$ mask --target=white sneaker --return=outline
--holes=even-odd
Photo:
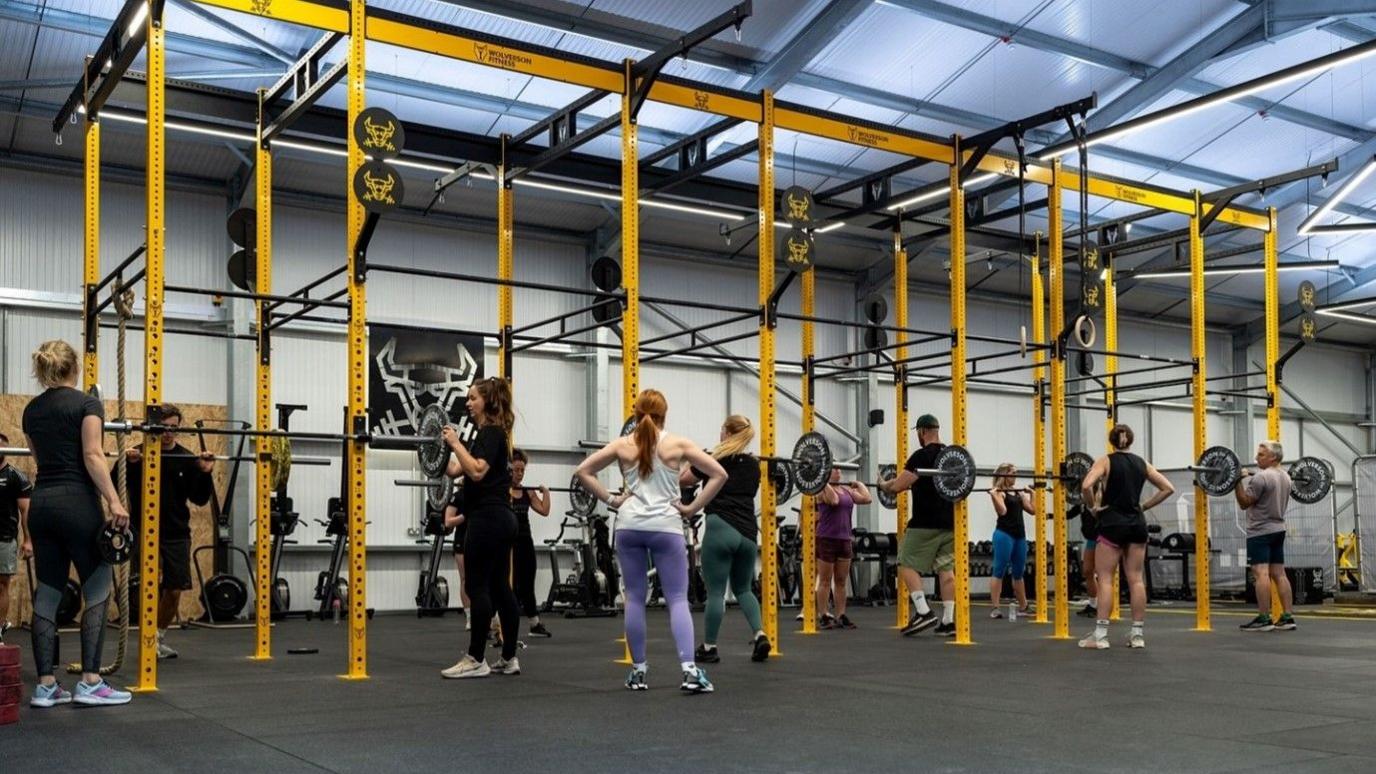
[[[486,677],[492,673],[491,667],[484,661],[477,660],[466,654],[459,662],[449,668],[442,670],[441,675],[447,679],[458,679]]]
[[[517,657],[513,657],[511,660],[499,659],[496,663],[491,665],[491,671],[498,674],[505,675],[517,675],[521,674],[521,668]]]
[[[179,655],[178,651],[166,645],[163,640],[159,639],[156,649],[157,653],[157,658],[160,660],[177,658]]]
[[[1098,638],[1095,633],[1092,632],[1080,640],[1078,644],[1080,648],[1089,649],[1106,649],[1110,648],[1110,644],[1107,638]]]
[[[1139,633],[1132,633],[1127,640],[1128,648],[1139,649],[1145,648],[1145,642],[1143,634]]]
[[[991,612],[989,616],[992,619],[1002,619],[1004,616],[1001,608],[995,607]]]

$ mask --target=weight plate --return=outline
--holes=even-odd
[[[206,583],[205,596],[208,607],[206,612],[211,622],[225,622],[234,620],[247,604],[248,596],[247,585],[240,579],[227,573],[211,577]]]
[[[872,293],[863,301],[863,308],[865,317],[868,321],[877,325],[883,324],[887,318],[888,310],[887,301],[884,295],[877,293]]]
[[[785,262],[789,269],[796,272],[803,272],[812,266],[815,260],[815,242],[811,233],[795,225],[788,233],[782,243]]]
[[[131,556],[134,539],[132,532],[127,529],[118,529],[108,525],[102,529],[98,541],[98,549],[105,562],[117,565],[126,563]]]
[[[636,418],[632,415],[626,419],[621,429],[620,434],[623,437],[631,435],[634,431],[637,423]]]
[[[364,152],[378,159],[388,159],[396,157],[403,151],[405,144],[405,131],[400,121],[391,112],[379,107],[366,108],[360,113],[353,126],[354,136],[357,143]]]
[[[426,501],[431,511],[443,512],[453,492],[453,481],[447,475],[443,475],[437,479],[434,479],[426,488]]]
[[[942,498],[950,502],[956,502],[966,499],[973,489],[976,476],[975,462],[971,454],[963,446],[952,445],[943,447],[936,457],[935,467],[943,472],[933,477],[933,482],[938,493]]]
[[[813,220],[815,204],[812,192],[801,186],[794,185],[783,191],[780,208],[784,221],[797,228],[811,227]]]
[[[623,311],[622,302],[618,299],[608,299],[599,303],[592,308],[591,313],[594,319],[599,323],[607,323],[621,318]]]
[[[810,432],[802,435],[795,444],[791,458],[791,464],[795,486],[803,494],[814,495],[821,491],[828,482],[833,463],[832,453],[824,436],[816,432]]]
[[[274,581],[272,590],[271,603],[273,611],[284,612],[290,609],[290,585],[286,578],[277,577]]]
[[[415,428],[417,436],[435,439],[419,443],[416,450],[419,469],[426,478],[433,479],[443,476],[450,454],[441,437],[443,428],[450,423],[449,416],[440,404],[430,404],[422,409]]]
[[[1299,334],[1302,340],[1306,343],[1311,343],[1317,338],[1317,320],[1315,315],[1311,312],[1306,311],[1300,316],[1299,325]]]
[[[1241,467],[1239,459],[1231,449],[1221,446],[1214,446],[1206,449],[1197,462],[1196,467],[1201,469],[1195,471],[1195,484],[1209,494],[1215,496],[1227,495],[1233,490],[1241,476]]]
[[[241,290],[252,292],[256,281],[256,256],[251,260],[246,249],[241,248],[235,251],[228,260],[226,267],[227,274],[232,284]]]
[[[1305,456],[1298,459],[1290,466],[1288,472],[1292,480],[1291,497],[1297,501],[1306,504],[1314,504],[1325,498],[1330,492],[1332,485],[1332,472],[1325,462],[1317,458]]]
[[[792,465],[786,462],[778,461],[769,461],[769,474],[774,490],[774,499],[776,504],[781,504],[787,501],[793,496],[795,485]]]
[[[570,479],[569,489],[571,509],[575,515],[585,518],[593,514],[597,502],[593,494],[584,487],[578,476],[574,475]]]
[[[1312,281],[1304,280],[1299,285],[1297,294],[1299,303],[1302,310],[1306,312],[1312,312],[1316,306],[1317,291],[1316,287]]]
[[[620,288],[622,280],[622,269],[618,262],[609,256],[602,256],[595,260],[590,269],[590,276],[594,286],[599,290],[610,292]]]
[[[1074,507],[1081,505],[1082,495],[1081,489],[1083,480],[1094,463],[1094,459],[1084,452],[1073,452],[1068,454],[1061,468],[1061,485],[1065,487],[1067,506]]]
[[[878,350],[886,347],[888,342],[886,329],[874,326],[868,326],[863,330],[862,339],[863,348],[870,350]]]
[[[385,162],[376,160],[362,164],[353,178],[354,195],[368,213],[382,214],[392,210],[400,205],[404,197],[404,186],[400,174]]]
[[[76,618],[82,607],[82,591],[81,586],[75,579],[67,579],[55,614],[56,618],[55,623],[60,626],[66,626],[75,622]]]
[[[898,505],[898,494],[886,492],[882,487],[876,487],[876,495],[878,500],[883,507],[890,510],[896,509]],[[893,464],[884,464],[878,467],[878,479],[877,483],[883,483],[896,477],[897,475],[897,466]]]
[[[226,226],[229,237],[234,244],[241,247],[250,247],[256,240],[256,212],[252,208],[242,207],[232,212],[227,220]]]

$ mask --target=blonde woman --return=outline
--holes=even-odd
[[[701,550],[702,570],[707,589],[703,644],[695,652],[695,661],[699,663],[717,663],[720,659],[717,650],[717,638],[724,615],[726,589],[730,588],[752,632],[752,661],[765,661],[771,651],[771,643],[762,628],[759,602],[753,589],[759,553],[755,499],[760,483],[760,460],[746,451],[754,438],[754,429],[749,419],[740,415],[730,415],[721,426],[719,442],[709,453],[726,470],[727,480],[720,493],[706,507],[706,531]],[[680,475],[680,485],[691,488],[709,477],[706,473],[690,465]]]
[[[1003,463],[996,468],[992,487],[989,492],[997,517],[996,528],[993,535],[993,563],[990,584],[990,594],[993,610],[990,617],[996,619],[1004,617],[1000,605],[1004,573],[1011,571],[1012,579],[1011,583],[1020,615],[1028,615],[1030,610],[1026,595],[1024,578],[1026,569],[1027,549],[1024,520],[1024,514],[1037,516],[1029,491],[1016,487],[1017,467],[1010,463]]]

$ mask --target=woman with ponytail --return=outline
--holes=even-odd
[[[521,674],[516,652],[518,644],[519,606],[509,583],[511,554],[517,533],[517,520],[511,506],[511,433],[514,421],[511,387],[505,379],[495,377],[477,381],[468,392],[466,407],[477,430],[469,448],[462,444],[453,425],[444,427],[443,440],[453,453],[445,474],[451,477],[463,476],[466,533],[464,548],[464,585],[471,603],[470,640],[466,655],[451,667],[442,671],[442,677],[454,679],[486,677],[493,672],[509,675]],[[489,667],[484,657],[494,610],[499,619],[503,635],[501,658]]]
[[[581,484],[598,499],[616,512],[614,544],[625,583],[626,638],[634,665],[624,685],[631,690],[646,690],[646,608],[649,564],[652,559],[668,603],[672,631],[682,669],[681,690],[692,693],[705,693],[714,690],[704,670],[697,667],[693,659],[694,638],[692,618],[687,598],[688,578],[687,549],[683,534],[683,521],[711,502],[727,481],[727,473],[720,463],[690,440],[664,431],[667,403],[662,393],[652,389],[641,392],[634,404],[635,431],[629,436],[619,437],[588,457],[576,471]],[[695,499],[685,504],[680,500],[679,471],[686,462],[704,472],[706,481]],[[598,473],[616,461],[625,480],[624,492],[612,496],[598,479]]]
[[[716,644],[725,609],[726,588],[731,589],[753,633],[752,661],[763,662],[771,652],[771,643],[762,629],[759,603],[753,589],[758,557],[758,532],[755,505],[761,475],[760,460],[746,451],[756,434],[749,419],[740,415],[730,415],[720,430],[720,443],[709,452],[727,472],[727,480],[720,493],[706,508],[706,532],[701,551],[702,569],[707,589],[704,641],[695,654],[696,663],[715,663],[720,660]],[[695,467],[688,467],[680,474],[680,485],[693,488],[708,475]]]

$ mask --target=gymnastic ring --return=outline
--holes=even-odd
[[[1073,327],[1073,334],[1077,343],[1082,348],[1092,348],[1097,339],[1097,330],[1092,317],[1083,314],[1076,317]]]

